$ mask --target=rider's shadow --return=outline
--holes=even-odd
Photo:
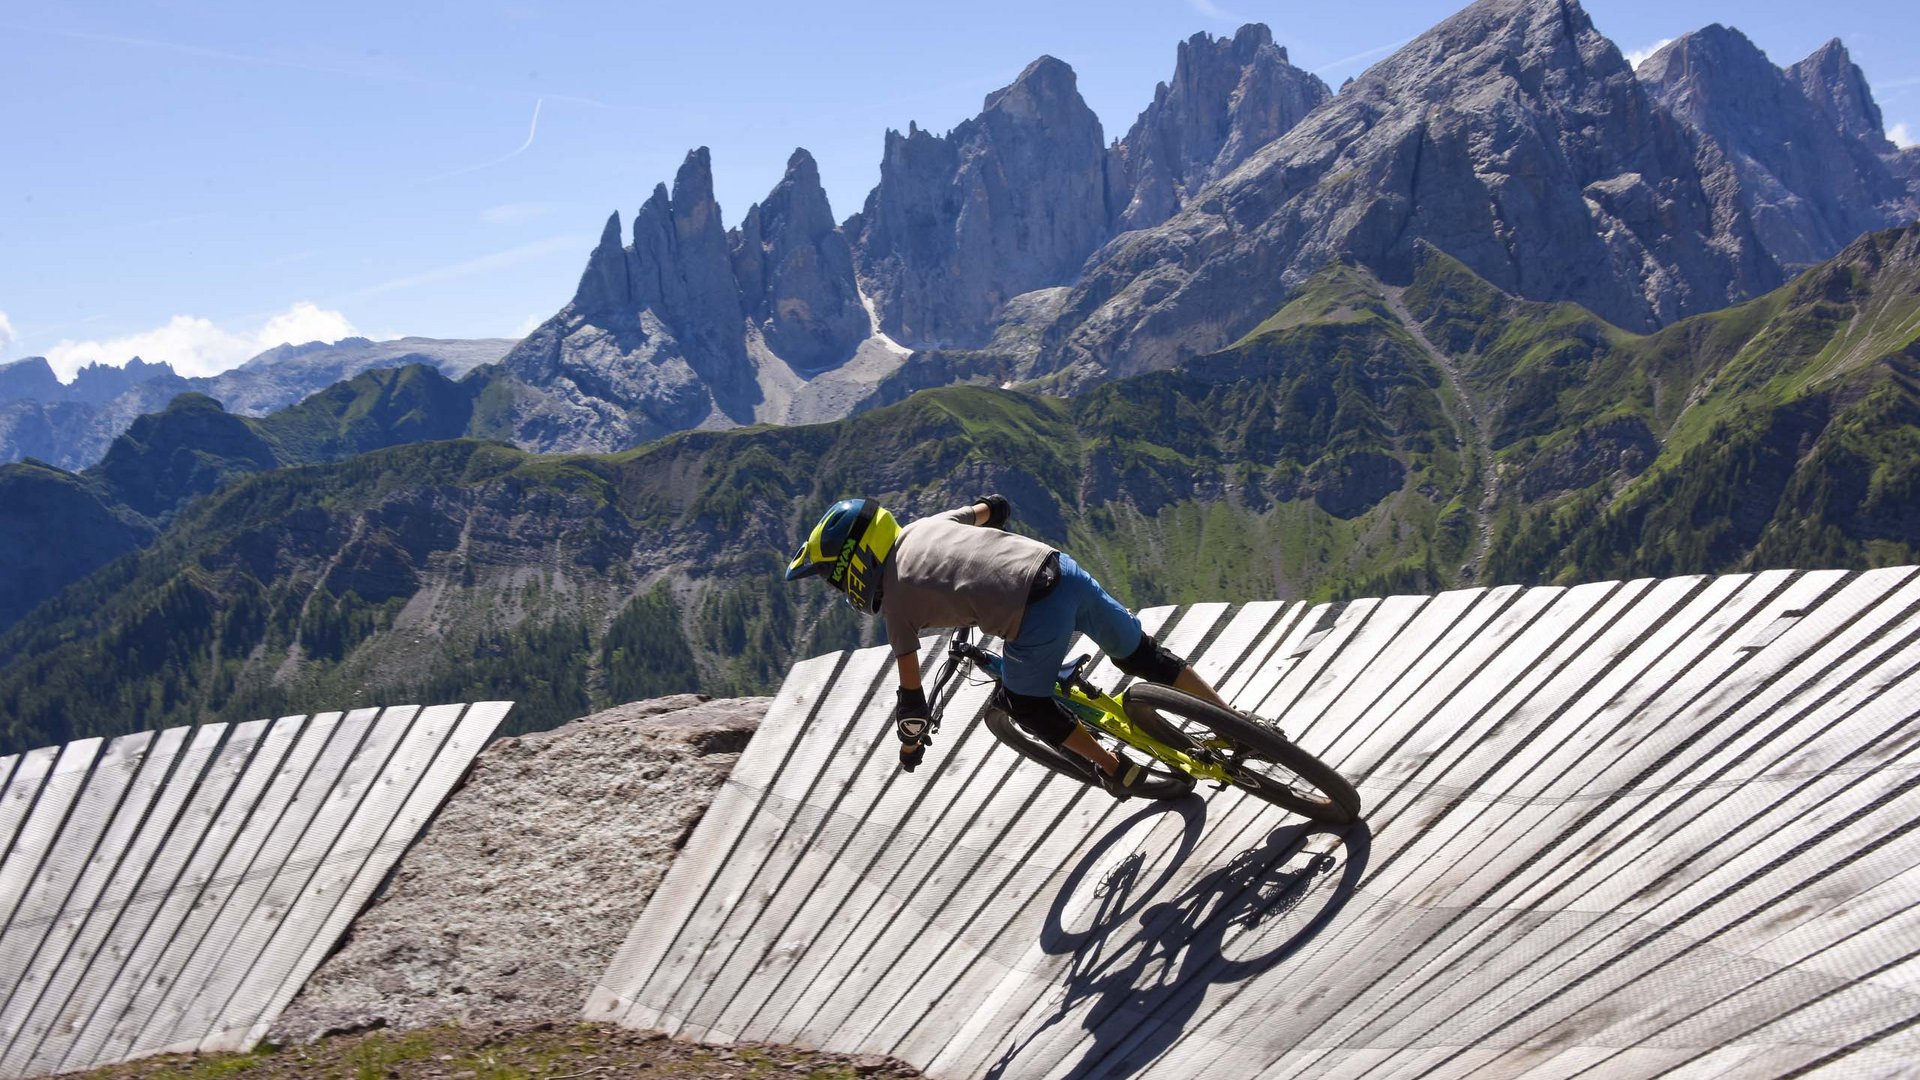
[[[1145,859],[1137,854],[1121,862],[1096,888],[1091,930],[1068,934],[1060,926],[1076,891],[1074,878],[1056,899],[1041,941],[1047,951],[1072,955],[1057,1008],[1025,1038],[1009,1047],[988,1075],[1002,1076],[1026,1048],[1072,1017],[1092,1038],[1066,1078],[1130,1077],[1176,1043],[1200,1009],[1210,988],[1244,981],[1284,963],[1329,925],[1355,890],[1367,863],[1370,834],[1364,822],[1338,828],[1298,821],[1276,829],[1169,898],[1160,899],[1162,888],[1186,850],[1155,875],[1143,874]]]

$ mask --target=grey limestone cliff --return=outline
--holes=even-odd
[[[1163,367],[1229,342],[1276,308],[1289,289],[1334,258],[1349,254],[1392,279],[1404,277],[1421,240],[1447,252],[1505,291],[1533,298],[1573,300],[1621,325],[1647,328],[1763,291],[1781,279],[1738,206],[1704,187],[1685,131],[1654,104],[1618,50],[1571,0],[1481,0],[1399,50],[1160,227],[1120,235],[1092,260],[1051,332],[1039,368],[1118,374]]]
[[[799,369],[816,370],[843,362],[870,333],[872,328],[855,283],[852,251],[834,220],[814,159],[802,148],[791,155],[785,176],[762,203],[751,206],[739,228],[728,234],[735,275],[746,312],[771,350]]]
[[[688,427],[747,424],[765,418],[769,380],[749,346],[749,330],[790,370],[818,370],[845,361],[871,333],[846,241],[836,228],[812,157],[796,150],[781,181],[735,230],[725,231],[713,192],[710,153],[701,147],[687,154],[670,191],[660,184],[634,217],[630,243],[623,244],[619,213],[610,216],[570,304],[538,328],[509,355],[504,365],[520,386],[504,424],[520,444],[540,450],[618,450]]]
[[[1847,139],[1861,142],[1878,155],[1892,154],[1896,149],[1885,135],[1883,115],[1860,68],[1854,62],[1841,40],[1835,37],[1807,57],[1786,69],[1785,75],[1795,83],[1831,127]]]
[[[879,182],[860,213],[846,223],[856,248],[862,284],[875,303],[882,331],[906,346],[978,346],[991,339],[995,313],[1014,295],[1071,281],[1084,259],[1108,236],[1104,141],[1099,120],[1079,95],[1073,70],[1058,59],[1045,55],[1028,66],[1012,84],[987,96],[982,112],[941,137],[910,124],[907,133],[887,132]]]
[[[1253,153],[1287,132],[1332,95],[1322,79],[1291,64],[1286,49],[1276,46],[1266,25],[1248,24],[1230,38],[1199,33],[1178,46],[1173,79],[1156,86],[1153,102],[1143,111],[1125,137],[1114,144],[1108,158],[1108,199],[1115,232],[1157,225],[1189,202],[1205,185],[1226,175]]]
[[[0,406],[22,399],[49,400],[62,394],[63,388],[45,357],[30,357],[0,365]]]
[[[1894,208],[1905,202],[1906,191],[1862,134],[1884,144],[1877,126],[1878,111],[1858,72],[1835,42],[1809,58],[1797,71],[1781,71],[1740,32],[1716,24],[1680,37],[1643,63],[1637,73],[1659,104],[1697,136],[1700,169],[1710,189],[1731,195],[1749,218],[1763,248],[1779,266],[1792,272],[1831,256],[1860,233],[1897,223]]]

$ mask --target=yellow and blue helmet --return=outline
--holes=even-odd
[[[790,563],[785,576],[788,581],[826,573],[830,584],[844,592],[850,605],[867,612],[878,611],[882,570],[901,529],[893,516],[874,499],[846,499],[835,504],[821,518]]]

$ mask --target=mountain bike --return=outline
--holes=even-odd
[[[1201,780],[1235,788],[1317,821],[1339,824],[1355,821],[1362,811],[1359,795],[1348,781],[1266,722],[1162,685],[1140,682],[1113,696],[1092,685],[1083,675],[1092,655],[1081,655],[1059,670],[1054,690],[1056,700],[1103,745],[1124,744],[1146,755],[1146,777],[1131,793],[1154,799],[1174,799],[1190,794]],[[953,635],[929,696],[933,730],[938,731],[940,712],[952,698],[945,693],[949,684],[970,666],[996,685],[983,721],[991,733],[1022,756],[1063,776],[1098,787],[1097,766],[1073,752],[1044,743],[1017,724],[1003,704],[1002,656],[972,643],[967,629]]]

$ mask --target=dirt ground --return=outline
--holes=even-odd
[[[747,1045],[722,1048],[673,1041],[658,1033],[644,1033],[604,1024],[503,1021],[470,1027],[444,1025],[405,1032],[379,1030],[275,1048],[269,1044],[249,1054],[156,1057],[75,1075],[82,1080],[417,1080],[586,1080],[590,1078],[657,1077],[693,1080],[904,1080],[923,1075],[909,1066],[888,1058],[817,1053],[793,1048]]]

